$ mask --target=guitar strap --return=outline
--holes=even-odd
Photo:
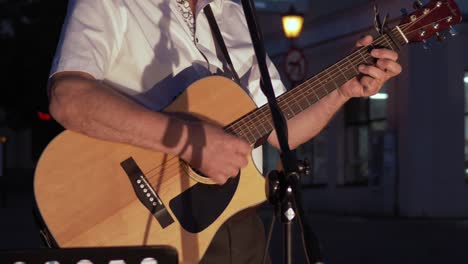
[[[209,3],[204,9],[205,16],[206,16],[215,41],[214,40],[217,52],[220,49],[225,60],[229,69],[233,75],[234,80],[240,85],[240,80],[238,75],[232,63],[231,59],[224,41],[217,23],[212,11],[212,10]]]

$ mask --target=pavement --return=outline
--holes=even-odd
[[[426,264],[455,263],[468,263],[468,220],[458,219],[443,220],[425,219],[414,219],[379,217],[367,217],[315,214],[308,212],[310,226],[318,238],[321,246],[324,263],[341,264],[349,263],[364,264],[381,264],[392,263],[407,264],[422,263]],[[282,243],[281,226],[276,225],[270,249],[273,264],[284,263],[282,253],[283,248]],[[295,224],[293,256],[293,263],[306,263],[301,245],[300,235],[296,224]],[[261,217],[268,222],[270,218]]]
[[[468,263],[468,219],[447,219],[443,220],[425,219],[413,219],[386,217],[368,217],[336,215],[308,212],[307,214],[308,222],[320,241],[324,262],[334,264],[358,264],[412,263],[436,264],[445,263]],[[39,248],[43,246],[38,234],[31,212],[33,198],[31,185],[21,189],[17,189],[13,192],[6,189],[6,201],[0,201],[0,250]],[[282,250],[281,227],[278,221],[275,226],[270,248],[270,254],[273,264],[283,263]],[[293,235],[294,242],[293,251],[293,263],[305,263],[297,225],[295,223]],[[271,218],[271,211],[269,206],[263,206],[260,212],[261,217],[264,221],[267,231]],[[0,194],[0,200],[4,198]]]

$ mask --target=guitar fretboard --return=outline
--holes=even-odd
[[[395,41],[402,45],[406,43],[396,28],[390,32],[394,37],[394,42],[388,34],[384,34],[375,39],[371,45],[357,50],[303,83],[278,97],[278,104],[284,115],[287,120],[292,118],[320,100],[361,73],[356,68],[362,64],[375,64],[375,59],[370,55],[370,51],[374,48],[379,48],[384,47],[398,52],[398,46]],[[229,133],[237,136],[245,140],[251,144],[255,144],[258,140],[269,134],[273,129],[272,117],[268,105],[264,105],[225,127],[225,131]]]

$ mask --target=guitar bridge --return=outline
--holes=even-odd
[[[135,192],[135,193],[142,204],[147,208],[160,224],[162,228],[165,228],[174,222],[173,218],[171,216],[168,212],[166,207],[162,202],[159,196],[148,181],[141,170],[136,163],[132,157],[120,163],[122,167],[128,176]]]

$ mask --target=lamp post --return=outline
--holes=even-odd
[[[284,68],[288,79],[293,87],[302,81],[305,77],[307,65],[305,57],[303,53],[302,49],[295,47],[294,42],[300,35],[303,27],[304,17],[303,13],[298,13],[292,5],[291,5],[287,13],[282,13],[282,20],[283,30],[286,37],[291,40],[291,45],[286,55]]]

